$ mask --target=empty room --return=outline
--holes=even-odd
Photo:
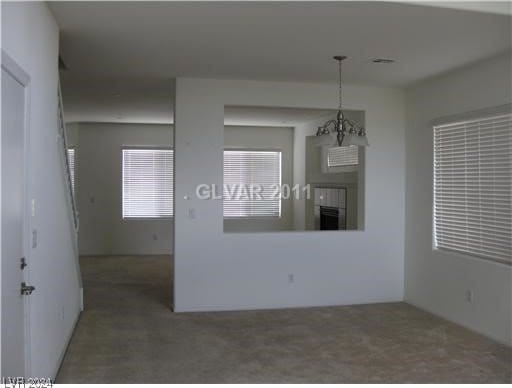
[[[1,2],[2,91],[0,229],[1,271],[1,378],[6,387],[49,386],[53,384],[304,383],[512,383],[512,10],[510,2],[304,1],[57,1]]]

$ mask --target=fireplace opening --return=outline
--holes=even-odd
[[[320,230],[339,230],[339,209],[335,207],[324,206],[320,206]]]

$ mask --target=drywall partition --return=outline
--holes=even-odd
[[[432,210],[433,194],[433,139],[432,120],[443,117],[511,103],[512,67],[510,55],[505,55],[422,83],[407,90],[407,126],[406,139],[407,159],[406,180],[407,184],[406,197],[405,294],[406,301],[506,343],[511,343],[512,317],[512,272],[510,266],[467,256],[433,250]],[[473,302],[467,301],[467,291],[473,292]]]
[[[172,253],[172,240],[168,237],[173,235],[173,218],[151,219],[122,219],[122,146],[172,147],[172,125],[146,124],[86,123],[67,125],[71,135],[74,127],[78,129],[78,134],[70,138],[79,140],[74,143],[76,151],[76,184],[75,189],[80,217],[79,249],[81,255],[109,255],[130,254],[135,255],[168,254]]]
[[[366,156],[366,218],[364,231],[287,232],[236,234],[223,234],[222,201],[200,200],[195,195],[197,184],[222,184],[222,165],[224,105],[268,106],[331,109],[336,108],[337,90],[335,85],[238,81],[178,78],[176,82],[175,113],[175,294],[174,307],[176,311],[247,309],[398,301],[403,299],[404,174],[404,101],[402,92],[394,89],[347,85],[343,91],[346,108],[364,111],[371,144]]]
[[[27,253],[30,283],[37,288],[30,297],[30,358],[27,372],[29,376],[54,378],[80,310],[80,293],[73,248],[73,234],[67,205],[67,188],[63,177],[59,150],[57,109],[58,61],[58,27],[44,2],[2,2],[2,49],[30,76],[29,97],[30,155],[28,180],[30,196],[35,202],[34,213],[30,220],[31,226],[37,233],[37,246]]]
[[[306,137],[316,134],[316,129],[322,123],[316,124],[319,122],[325,122],[326,120],[331,118],[332,114],[329,115],[324,117],[313,123],[307,123],[299,125],[294,128],[294,158],[293,181],[293,185],[297,184],[301,187],[306,186]],[[301,197],[293,200],[294,212],[294,230],[299,231],[306,230],[306,199]]]

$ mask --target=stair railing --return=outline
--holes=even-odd
[[[63,168],[65,184],[67,189],[67,203],[70,214],[73,232],[73,246],[75,255],[77,274],[80,287],[82,291],[82,281],[79,260],[78,242],[79,222],[79,215],[76,203],[75,193],[72,180],[68,150],[68,144],[66,126],[64,118],[64,113],[60,81],[59,80],[58,89],[58,122],[59,126],[58,131],[58,136],[60,143],[61,164]],[[83,293],[82,295],[82,310],[83,308]]]

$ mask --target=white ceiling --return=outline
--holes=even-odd
[[[63,72],[63,86],[67,118],[72,121],[132,121],[170,122],[172,116],[172,79],[178,76],[312,82],[336,82],[336,65],[331,58],[335,54],[347,55],[349,59],[344,64],[344,81],[348,83],[382,85],[402,87],[434,75],[511,50],[511,16],[497,13],[484,13],[443,7],[381,2],[50,2],[50,7],[61,29],[61,55],[69,70]],[[394,64],[375,64],[370,61],[377,56],[396,59]]]
[[[473,1],[475,0],[467,1],[445,1],[447,0],[439,1],[431,1],[433,0],[425,1],[411,0],[418,4],[426,6],[443,7],[455,9],[483,12],[510,15],[512,14],[512,6],[511,2],[506,0],[500,1]]]

